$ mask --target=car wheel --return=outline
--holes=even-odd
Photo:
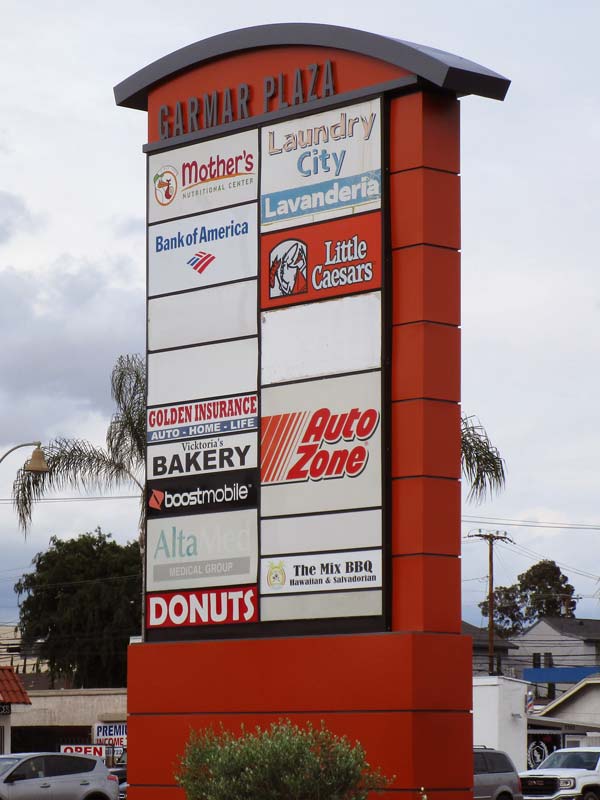
[[[596,792],[590,790],[586,790],[582,795],[582,800],[599,800],[598,795]]]
[[[505,793],[500,794],[497,800],[513,800],[513,798],[511,794],[507,792],[503,792]],[[591,798],[588,800],[592,800]]]

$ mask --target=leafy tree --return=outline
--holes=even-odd
[[[358,742],[352,746],[345,737],[339,737],[327,730],[323,724],[317,730],[309,724],[303,729],[287,720],[281,720],[266,730],[257,727],[253,734],[243,729],[239,737],[221,727],[217,734],[211,729],[192,733],[181,760],[176,780],[184,788],[188,800],[327,800],[366,800],[369,791],[385,788],[389,781],[378,771],[373,771],[366,760],[365,752]]]
[[[138,541],[120,546],[98,527],[93,534],[88,532],[70,540],[61,540],[53,535],[48,551],[36,554],[32,562],[34,570],[23,575],[14,587],[20,599],[19,626],[24,648],[35,649],[40,658],[48,661],[51,677],[65,676],[70,678],[76,688],[120,687],[126,685],[126,650],[130,636],[139,632],[141,597],[140,553]]]
[[[21,527],[27,532],[31,519],[34,504],[49,491],[68,488],[105,491],[133,484],[141,493],[140,541],[143,547],[145,511],[143,478],[146,441],[146,376],[144,359],[138,354],[119,356],[111,374],[111,392],[117,408],[106,431],[106,448],[99,448],[83,439],[56,438],[43,447],[50,472],[44,473],[30,473],[20,469],[13,485],[13,500]],[[480,500],[502,489],[505,482],[504,462],[497,449],[491,442],[486,431],[476,418],[463,416],[461,422],[462,471],[471,485],[469,499]]]
[[[498,632],[504,635],[514,635],[522,632],[544,616],[571,618],[575,616],[576,602],[574,595],[574,588],[553,560],[542,560],[518,576],[517,583],[507,587],[497,587],[494,592],[494,626]],[[478,604],[484,616],[489,616],[488,600]]]

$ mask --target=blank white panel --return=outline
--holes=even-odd
[[[247,339],[157,353],[148,354],[148,406],[179,402],[206,397],[217,397],[255,391],[257,386],[258,353],[257,338]]]
[[[381,510],[369,510],[362,512],[268,519],[263,520],[261,524],[261,555],[307,552],[321,552],[327,550],[337,550],[357,548],[380,547],[382,543]]]
[[[295,306],[262,313],[262,385],[312,377],[377,368],[381,366],[381,292],[375,292],[356,296]]]
[[[152,299],[148,303],[148,350],[154,350],[253,335],[257,334],[257,282],[253,280],[199,290],[194,292]]]
[[[322,594],[262,597],[260,601],[261,617],[262,621],[323,618],[334,617],[373,616],[382,614],[382,590],[370,590],[358,592],[333,592],[329,594]]]

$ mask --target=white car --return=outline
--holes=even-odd
[[[56,753],[29,753],[4,755],[0,756],[0,800],[88,800],[118,800],[118,778],[110,773],[102,761],[95,757]]]
[[[536,769],[520,773],[524,800],[600,800],[600,747],[577,747],[556,750],[543,761]]]

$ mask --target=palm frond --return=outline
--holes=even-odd
[[[119,357],[112,372],[111,379],[112,396],[117,406],[117,411],[113,416],[109,425],[106,438],[107,450],[115,461],[126,466],[132,474],[139,472],[143,466],[145,456],[146,416],[146,385],[145,362],[140,355],[134,354]]]
[[[462,470],[471,487],[467,499],[481,502],[487,495],[491,495],[502,490],[506,481],[505,463],[498,450],[491,442],[485,429],[477,418],[473,416],[461,416],[461,462]]]
[[[97,489],[104,490],[119,487],[134,482],[141,486],[129,469],[129,465],[116,461],[109,452],[95,446],[84,440],[56,438],[43,448],[49,469],[48,473],[31,473],[20,469],[13,484],[13,503],[22,529],[28,531],[34,504],[49,491],[70,488],[87,491]]]

